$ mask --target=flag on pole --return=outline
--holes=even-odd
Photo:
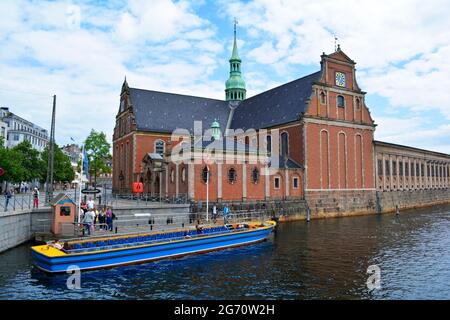
[[[83,170],[85,173],[88,180],[89,178],[89,173],[88,162],[89,162],[86,150],[86,148],[83,148]]]

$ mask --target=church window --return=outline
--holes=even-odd
[[[155,153],[157,153],[161,155],[165,154],[164,153],[164,149],[165,145],[164,146],[164,141],[161,140],[157,140],[155,143]]]
[[[356,98],[356,110],[360,110],[360,99],[358,98]]]
[[[270,155],[271,151],[271,136],[269,135],[267,136],[266,137],[266,143],[267,153],[269,153]]]
[[[255,167],[252,172],[252,179],[253,183],[256,183],[254,184],[258,183],[260,174],[259,175],[259,171],[258,168]]]
[[[294,177],[293,180],[293,187],[294,189],[298,189],[299,185],[299,179],[298,177]]]
[[[275,189],[279,189],[280,187],[280,177],[275,177],[274,180],[274,187]]]
[[[236,182],[236,170],[234,168],[230,168],[228,172],[228,179],[229,183],[232,183]]]
[[[381,176],[383,175],[383,173],[382,160],[378,160],[378,175]]]
[[[326,96],[324,92],[322,91],[320,94],[320,103],[322,104],[326,104]]]
[[[288,136],[287,132],[283,132],[281,135],[281,154],[283,157],[287,157],[289,152],[288,147]]]
[[[337,106],[340,107],[345,107],[345,100],[343,96],[342,95],[338,95],[340,96],[337,96]]]
[[[205,166],[202,170],[202,176],[201,174],[202,180],[205,183],[207,183],[209,179],[209,175],[208,168]]]

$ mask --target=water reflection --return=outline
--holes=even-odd
[[[399,216],[388,215],[322,220],[281,224],[276,232],[269,241],[251,246],[141,265],[87,272],[82,273],[82,289],[69,291],[65,286],[68,275],[48,276],[30,266],[29,246],[25,245],[0,255],[0,298],[7,299],[315,299],[357,299],[366,298],[385,299],[389,298],[408,299],[449,299],[450,257],[450,206],[438,208],[405,212]],[[369,292],[366,286],[368,266],[377,264],[381,269],[381,289]]]

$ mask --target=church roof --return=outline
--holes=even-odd
[[[321,75],[321,71],[317,72],[277,87],[242,101],[234,112],[233,118],[231,124],[231,129],[243,129],[244,131],[251,128],[256,129],[265,128],[297,120],[305,110],[309,99],[312,93],[312,87],[313,83],[319,80]]]
[[[165,132],[169,133],[178,128],[187,129],[193,134],[194,121],[202,121],[203,129],[204,130],[209,128],[209,124],[216,120],[219,122],[221,128],[225,128],[230,110],[227,101],[177,94],[130,88],[130,97],[132,106],[136,121],[137,129],[144,131]]]
[[[133,88],[129,88],[130,98],[138,130],[145,131],[172,133],[176,129],[186,129],[193,133],[194,121],[202,121],[203,130],[208,129],[210,123],[217,120],[222,128],[226,128],[230,110],[228,101],[170,93]],[[312,93],[312,84],[320,79],[320,71],[277,87],[242,101],[235,110],[231,122],[230,129],[257,129],[266,128],[298,120],[305,111],[308,101]]]

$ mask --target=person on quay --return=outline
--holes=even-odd
[[[14,193],[13,189],[11,189],[7,191],[6,195],[5,212],[8,210],[8,206],[10,201],[12,198],[14,194]]]
[[[224,223],[224,224],[228,224],[228,217],[229,209],[227,205],[225,204],[223,209]]]
[[[217,217],[217,207],[215,203],[214,204],[212,208],[212,218],[214,223],[216,223]]]
[[[36,186],[33,190],[33,208],[38,208],[39,206],[39,191],[37,187]]]
[[[87,209],[89,210],[93,210],[95,206],[95,203],[93,199],[91,198],[93,197],[89,197],[89,201],[88,199],[86,206],[87,204]]]
[[[113,229],[113,213],[111,207],[108,207],[106,213],[106,219],[107,229],[110,231],[114,230]]]
[[[91,231],[94,220],[95,215],[93,211],[92,210],[88,210],[85,214],[83,219],[82,221],[86,230],[88,235],[91,235]]]

